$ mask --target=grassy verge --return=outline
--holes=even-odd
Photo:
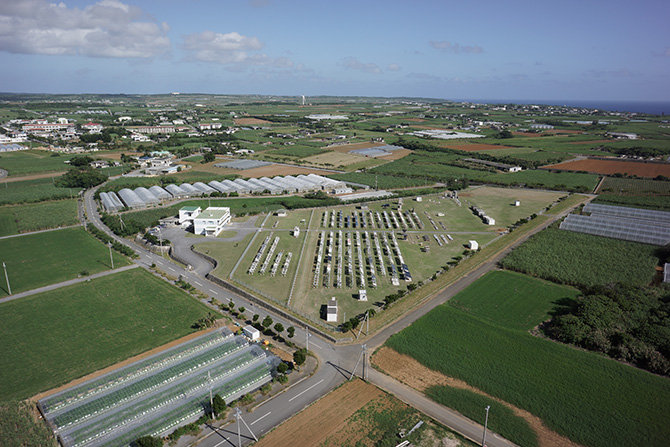
[[[13,301],[0,305],[0,319],[5,327],[0,334],[0,357],[4,366],[0,370],[0,400],[25,398],[68,382],[89,373],[108,366],[192,332],[191,324],[208,314],[208,309],[178,289],[139,268],[113,275]]]
[[[31,405],[26,402],[10,401],[0,404],[0,445],[7,447],[55,447],[57,444],[53,434],[44,423],[37,421],[31,413]]]
[[[468,390],[452,388],[445,386],[432,386],[426,390],[426,395],[435,401],[450,408],[454,409],[465,416],[473,420],[480,421],[484,418],[484,408],[490,405],[488,428],[520,446],[538,446],[538,440],[535,433],[525,420],[515,414],[511,409],[492,399]]]

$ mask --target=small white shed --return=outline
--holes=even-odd
[[[468,243],[468,248],[472,250],[477,250],[479,247],[478,242],[474,240],[470,240]]]
[[[367,301],[367,292],[365,289],[361,289],[360,288],[358,298],[359,296],[359,301]]]
[[[521,202],[519,200],[515,200],[514,205],[516,207],[520,206]]]
[[[260,331],[250,325],[249,325],[242,327],[243,334],[247,337],[253,341],[256,341],[260,339]]]

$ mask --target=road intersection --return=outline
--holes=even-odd
[[[262,435],[314,402],[350,378],[361,352],[361,344],[336,344],[319,337],[313,337],[317,341],[309,340],[309,348],[319,361],[319,366],[314,374],[250,411],[241,415],[257,436]],[[192,268],[187,269],[114,234],[103,224],[97,211],[94,195],[97,188],[87,190],[83,199],[88,221],[122,244],[129,246],[138,253],[139,258],[134,261],[145,269],[152,266],[192,284],[197,290],[223,303],[233,299],[237,304],[245,306],[251,313],[269,314],[275,322],[281,322],[285,327],[296,326],[294,341],[299,345],[305,346],[307,334],[306,328],[295,323],[232,292],[205,278],[213,268],[211,263],[190,250],[190,246],[177,246],[181,256],[187,256]],[[369,381],[474,442],[479,442],[483,431],[482,425],[428,399],[421,393],[374,369],[367,371]],[[437,306],[442,304],[486,273],[496,268],[497,262],[513,247],[509,247],[467,274],[421,305],[387,326],[369,338],[365,342],[370,353],[382,345],[390,336],[406,327]],[[202,435],[193,445],[205,447],[237,446],[237,427],[233,424],[220,428],[207,426]],[[492,432],[487,443],[490,447],[508,447],[516,445]],[[517,245],[531,235],[544,228],[568,210],[530,232],[512,245]],[[251,435],[243,429],[245,445],[253,441]]]

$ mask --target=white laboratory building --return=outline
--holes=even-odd
[[[193,221],[195,234],[215,237],[219,235],[223,229],[231,220],[230,207],[209,207],[196,216],[195,216]]]

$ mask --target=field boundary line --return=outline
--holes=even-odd
[[[27,236],[35,234],[61,230],[64,229],[80,227],[82,226],[81,222],[80,224],[75,224],[67,226],[63,226],[59,227],[33,231],[29,232],[21,233],[10,235],[0,237],[0,240],[18,237]]]
[[[290,308],[290,304],[294,290],[295,284],[300,270],[302,258],[308,237],[308,233],[310,229],[312,220],[314,213],[314,207],[311,212],[309,221],[307,225],[307,230],[305,233],[297,266],[291,286],[286,306]]]
[[[87,276],[64,281],[57,283],[26,291],[17,293],[0,299],[0,304],[44,292],[53,290],[87,281],[93,279],[95,279],[113,274],[114,274],[141,267],[137,264],[133,263],[133,264],[115,269],[111,270],[108,270]]]

